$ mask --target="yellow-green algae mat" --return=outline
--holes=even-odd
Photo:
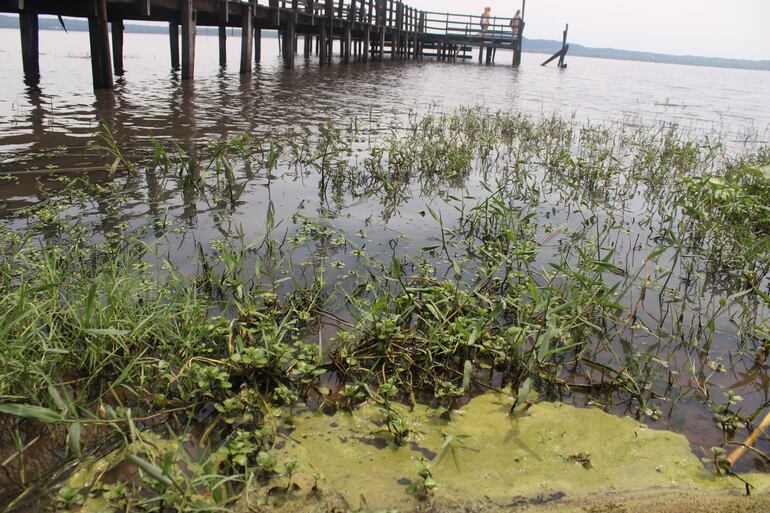
[[[770,511],[770,475],[752,474],[741,476],[753,485],[752,497],[745,497],[745,487],[738,479],[717,476],[692,453],[685,437],[674,433],[650,429],[632,419],[613,416],[597,409],[581,409],[559,403],[539,402],[523,413],[510,416],[511,398],[491,393],[474,398],[448,421],[440,418],[440,411],[420,405],[411,410],[400,405],[397,410],[413,424],[413,432],[400,448],[394,445],[382,424],[385,414],[375,405],[366,405],[352,413],[339,413],[331,417],[317,413],[306,413],[295,417],[295,429],[277,444],[279,461],[294,460],[299,464],[294,475],[305,476],[308,483],[320,479],[321,490],[291,501],[279,494],[264,505],[266,510],[297,511],[393,510],[470,511],[534,510],[593,511]],[[426,501],[406,492],[408,481],[419,481],[417,463],[423,458],[431,459],[430,468],[438,487]]]

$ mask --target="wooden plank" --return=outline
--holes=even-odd
[[[195,56],[195,44],[196,34],[195,15],[193,7],[193,0],[180,0],[181,4],[182,48],[182,61],[181,65],[182,79],[185,80],[194,78]]]
[[[363,50],[361,56],[363,61],[367,63],[368,59],[371,45],[371,25],[367,25],[364,34]]]
[[[145,16],[147,17],[151,16],[151,0],[137,0],[137,1],[139,8],[139,12],[141,16]]]
[[[180,66],[180,56],[179,33],[179,25],[175,22],[171,22],[169,25],[169,36],[170,46],[171,64],[172,70],[179,70]]]
[[[19,21],[21,42],[24,77],[25,84],[30,87],[37,87],[40,80],[39,53],[39,22],[37,14],[29,11],[22,11],[19,15]]]
[[[109,33],[106,0],[94,0],[95,14],[88,18],[91,55],[92,72],[94,89],[111,89],[113,85],[112,68],[110,56],[110,50]]]
[[[122,20],[116,20],[111,23],[112,33],[112,47],[114,72],[116,76],[122,76],[124,73],[123,48],[124,40],[124,25]]]
[[[251,72],[252,68],[252,51],[253,37],[252,33],[253,27],[253,13],[251,5],[243,6],[242,21],[241,55],[240,74],[247,74]]]

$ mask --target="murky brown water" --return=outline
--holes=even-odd
[[[126,34],[126,76],[119,80],[114,91],[92,92],[87,33],[42,32],[41,83],[39,92],[23,87],[17,31],[0,30],[0,173],[40,169],[51,163],[49,152],[56,151],[55,164],[65,168],[84,168],[102,160],[86,145],[101,120],[109,123],[128,147],[145,145],[149,136],[180,140],[182,145],[214,141],[245,132],[264,134],[320,125],[330,118],[341,121],[357,118],[374,132],[404,121],[412,113],[471,105],[564,116],[597,123],[675,121],[693,132],[721,134],[734,150],[770,140],[770,73],[576,58],[568,58],[569,69],[540,68],[541,55],[526,55],[522,69],[510,69],[508,55],[498,55],[498,66],[488,67],[474,63],[393,62],[317,67],[317,59],[298,56],[296,70],[285,70],[279,60],[276,39],[263,40],[263,63],[252,75],[240,76],[237,71],[239,39],[229,38],[230,68],[218,69],[216,38],[199,36],[195,82],[182,83],[168,68],[167,39],[163,35]],[[163,219],[182,219],[189,231],[159,242],[182,264],[195,252],[195,242],[223,238],[242,226],[249,241],[264,232],[268,200],[276,206],[276,219],[288,218],[300,208],[309,213],[328,208],[327,198],[319,197],[316,177],[287,172],[277,177],[254,175],[240,169],[246,184],[236,210],[225,215],[214,206],[199,201],[187,202],[182,194],[144,177],[126,185],[127,200],[118,213],[96,202],[77,215],[111,226],[124,222],[137,227]],[[434,191],[416,188],[397,205],[373,197],[351,200],[336,208],[335,229],[353,234],[366,223],[371,253],[390,251],[389,241],[399,239],[399,251],[409,252],[437,233],[434,225],[423,220],[426,203],[442,209]],[[719,325],[721,340],[716,355],[731,360],[730,372],[713,378],[713,386],[735,389],[745,396],[747,410],[763,405],[770,396],[767,367],[731,353],[739,336],[726,317]],[[721,441],[710,414],[697,400],[685,399],[665,419],[665,424],[686,433],[693,443],[708,447]],[[0,186],[0,215],[9,226],[22,226],[25,220],[16,217],[15,210],[38,201],[39,175],[24,175]],[[474,174],[466,184],[450,193],[480,195],[479,176]],[[643,306],[654,316],[668,315],[658,298],[649,298]],[[646,209],[643,197],[625,205],[629,219]],[[553,226],[576,221],[564,210],[548,220]],[[635,241],[631,238],[618,241],[617,254],[628,252]],[[687,363],[684,352],[669,356],[676,366]],[[704,369],[706,361],[694,364]]]

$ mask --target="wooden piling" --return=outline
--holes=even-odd
[[[391,60],[396,60],[398,56],[398,40],[399,42],[398,25],[399,27],[398,17],[400,13],[400,2],[397,2],[394,8],[393,6],[390,7],[396,11],[391,10]]]
[[[227,28],[225,24],[220,24],[218,28],[219,48],[219,66],[223,68],[226,67],[227,61],[227,52],[226,48],[227,32]]]
[[[325,11],[324,13],[328,22],[328,27],[326,22],[322,22],[322,26],[326,29],[322,44],[325,48],[323,63],[331,64],[332,58],[334,34],[334,19],[335,13],[334,0],[325,0]]]
[[[241,57],[240,74],[247,74],[251,72],[252,68],[251,60],[252,62],[253,34],[252,36],[253,25],[253,14],[251,6],[244,6],[244,9],[242,17],[242,34]]]
[[[39,29],[38,14],[25,10],[20,12],[19,17],[20,32],[24,75],[24,81],[27,86],[31,87],[35,87],[39,85],[40,78],[39,57]]]
[[[226,67],[227,61],[227,50],[226,46],[227,38],[227,27],[229,20],[229,0],[221,2],[219,17],[218,35],[219,37],[219,64],[221,68]]]
[[[363,51],[361,56],[363,61],[366,62],[368,61],[371,43],[371,26],[367,24],[364,35]]]
[[[320,28],[319,43],[319,64],[322,66],[326,65],[327,61],[327,53],[328,49],[327,36],[327,23],[322,23]]]
[[[563,32],[563,39],[562,50],[559,59],[558,63],[558,67],[562,69],[566,67],[564,60],[567,52],[567,38],[568,34],[569,24],[566,24],[565,29]]]
[[[290,15],[287,21],[285,30],[283,36],[283,55],[285,64],[290,69],[294,67],[295,51],[296,38],[295,37],[295,21],[294,17]]]
[[[182,47],[182,67],[181,71],[183,80],[194,78],[195,50],[196,28],[195,19],[195,15],[193,7],[193,0],[180,0],[181,4]]]
[[[179,33],[179,25],[172,21],[169,25],[169,36],[170,46],[171,64],[172,70],[176,71],[180,69],[180,56]]]
[[[351,62],[352,33],[351,26],[349,22],[345,24],[344,35],[343,62],[347,64]]]
[[[385,39],[386,39],[385,34],[385,27],[381,25],[380,29],[379,46],[379,61],[382,62],[384,61],[384,57]]]
[[[122,76],[124,73],[123,46],[124,40],[124,25],[122,20],[116,20],[111,23],[112,33],[112,49],[114,73],[117,76]]]
[[[304,36],[304,55],[306,59],[312,54],[313,50],[313,35],[306,33]],[[305,2],[305,14],[313,16],[314,8],[314,0],[309,0]]]
[[[254,54],[255,64],[259,64],[261,61],[261,28],[253,28],[254,36]]]
[[[93,84],[95,89],[109,89],[113,87],[112,67],[111,63],[108,21],[106,4],[106,0],[93,0],[95,9],[92,15],[88,18]]]

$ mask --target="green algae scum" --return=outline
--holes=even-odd
[[[770,147],[757,145],[735,149],[718,134],[693,135],[673,125],[580,124],[574,120],[463,108],[411,116],[402,123],[355,119],[258,137],[249,135],[195,146],[157,140],[130,149],[104,124],[88,148],[108,172],[104,175],[4,176],[9,185],[34,187],[38,200],[5,216],[0,233],[0,511],[103,512],[404,511],[770,511],[769,435],[758,428],[768,411],[767,358],[770,351]]]

